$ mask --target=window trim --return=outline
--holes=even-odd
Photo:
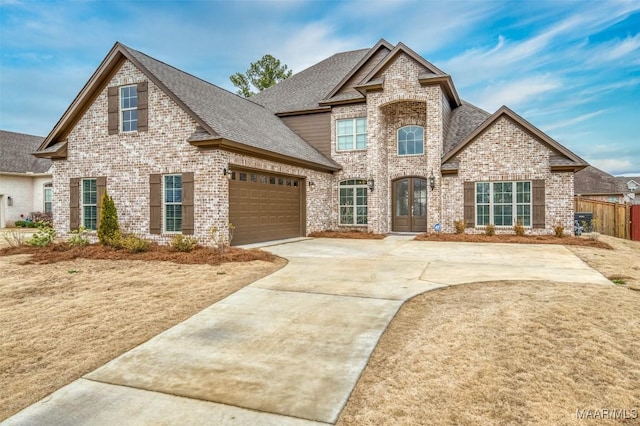
[[[119,128],[120,132],[125,133],[133,133],[138,131],[139,118],[137,113],[136,115],[135,124],[135,130],[124,130],[124,113],[128,111],[138,111],[138,105],[139,99],[138,92],[138,88],[137,84],[131,84],[118,87],[118,95],[119,123]],[[136,92],[136,106],[134,107],[124,108],[122,104],[123,104],[123,91],[128,88],[135,88]],[[132,123],[134,121],[128,121]]]
[[[529,206],[529,224],[522,224],[525,229],[533,229],[533,180],[516,180],[512,181],[483,181],[475,182],[474,187],[474,220],[476,228],[483,228],[489,225],[493,225],[500,229],[511,229],[518,221],[518,206]],[[510,204],[506,203],[495,203],[494,198],[494,184],[507,184],[509,183],[512,185],[512,200]],[[513,222],[509,225],[495,225],[495,205],[511,205],[512,209],[511,218]],[[529,201],[520,203],[518,200],[518,183],[529,183]],[[489,184],[489,203],[478,203],[478,186],[482,184]],[[478,209],[479,206],[489,206],[489,222],[485,224],[479,224]]]
[[[424,138],[425,129],[424,127],[416,124],[409,125],[403,126],[398,129],[396,133],[396,155],[400,157],[421,156],[425,156],[425,136]],[[422,143],[421,141],[422,153],[400,154],[400,131],[409,128],[413,128],[413,127],[422,129]]]
[[[368,126],[367,117],[365,116],[363,117],[357,117],[340,119],[336,119],[335,128],[335,136],[336,134],[335,142],[336,152],[364,151],[368,150]],[[343,135],[339,134],[339,122],[351,121],[353,130],[351,134],[345,134]],[[342,136],[352,136],[353,140],[352,148],[340,148],[340,144],[339,139]],[[364,133],[358,133],[357,128],[357,124],[358,120],[364,120],[365,130],[364,128]],[[364,135],[364,148],[357,148],[357,137]]]
[[[162,195],[161,203],[162,201],[162,233],[167,234],[182,234],[182,223],[183,219],[182,214],[182,208],[184,196],[182,193],[183,189],[182,174],[180,173],[172,173],[168,174],[162,174],[162,183],[161,188],[162,192],[161,197]],[[180,185],[181,194],[181,198],[179,203],[174,202],[168,203],[166,201],[166,177],[180,177],[181,181],[181,187]],[[167,205],[179,205],[181,212],[181,217],[180,219],[181,223],[179,231],[171,231],[167,230],[167,214],[166,209]]]
[[[53,201],[53,186],[52,182],[48,182],[43,185],[43,212],[46,213],[52,213]],[[47,202],[47,193],[50,193],[50,196],[51,200]],[[47,204],[50,204],[50,208],[49,212],[47,212]]]
[[[369,199],[367,179],[343,179],[338,184],[338,222],[339,226],[368,227],[368,197]],[[353,205],[343,205],[341,202],[342,195],[340,190],[350,188],[354,189],[352,197],[353,197]],[[342,218],[341,209],[344,207],[351,207],[353,210],[353,223],[343,223]],[[357,211],[358,207],[365,207],[367,210],[366,223],[357,223],[357,217],[358,219]],[[362,188],[365,192],[366,200],[366,205],[358,205],[357,200],[358,194],[357,190]]]
[[[80,189],[79,193],[80,203],[80,220],[79,226],[83,227],[89,231],[97,231],[99,219],[98,214],[98,185],[97,178],[80,178]],[[96,200],[95,204],[86,204],[84,201],[84,196],[85,192],[84,187],[84,181],[95,181],[95,190]],[[95,207],[96,215],[96,224],[95,228],[87,227],[85,221],[85,207]]]

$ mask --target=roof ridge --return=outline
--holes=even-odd
[[[131,48],[121,43],[120,43],[124,48],[131,52],[135,52],[161,64],[189,77],[193,78],[223,91],[229,94],[249,102],[262,108],[265,107],[251,100],[229,90],[224,88],[204,79],[174,66],[156,58],[136,49]]]

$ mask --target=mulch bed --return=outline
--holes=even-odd
[[[370,232],[365,232],[356,230],[348,231],[340,231],[327,230],[323,231],[313,232],[309,234],[310,237],[323,238],[330,238],[353,239],[383,239],[387,236],[383,234],[378,234]]]
[[[262,260],[272,262],[278,257],[270,253],[256,249],[249,250],[231,247],[222,251],[206,247],[198,247],[190,252],[183,252],[173,251],[170,246],[152,245],[148,252],[138,253],[131,253],[124,249],[116,249],[99,244],[94,244],[72,248],[65,243],[55,243],[47,247],[35,247],[27,246],[9,247],[0,249],[0,256],[5,256],[21,254],[28,254],[33,255],[24,263],[29,264],[46,264],[72,260],[78,258],[106,260],[132,260],[155,261],[168,261],[180,264],[204,264],[217,265],[229,262],[247,262],[255,260]]]
[[[491,243],[535,244],[547,244],[572,245],[606,249],[613,249],[610,245],[599,240],[586,237],[578,237],[568,236],[560,238],[552,235],[538,236],[495,235],[493,236],[488,236],[484,234],[456,234],[434,233],[419,234],[415,239],[419,241],[458,242]]]

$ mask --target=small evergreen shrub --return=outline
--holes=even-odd
[[[172,241],[171,246],[174,251],[186,252],[190,252],[197,247],[199,243],[197,239],[189,236],[181,235],[183,234],[178,234],[173,237]]]
[[[101,209],[98,228],[97,231],[98,238],[101,244],[114,247],[118,247],[122,238],[118,222],[117,210],[114,201],[105,191],[101,201]]]
[[[526,230],[521,221],[517,221],[513,228],[516,235],[519,236],[524,236]]]
[[[564,237],[564,226],[560,225],[556,225],[553,229],[554,229],[554,233],[556,237],[560,238]]]
[[[147,240],[141,237],[131,234],[119,238],[119,245],[131,253],[140,253],[149,251],[151,247],[151,243]]]
[[[16,221],[15,224],[16,227],[29,228],[37,228],[38,226],[39,225],[35,222],[29,220],[27,221],[19,220],[21,221]]]
[[[50,245],[53,241],[56,235],[55,230],[49,227],[45,226],[41,226],[37,232],[28,240],[26,242],[28,245],[36,247],[45,247]]]
[[[495,234],[495,225],[491,224],[485,226],[485,235],[490,236],[494,236]]]
[[[89,231],[82,225],[80,228],[71,232],[68,241],[67,241],[70,247],[76,247],[85,246],[90,243],[89,236]]]
[[[465,230],[465,224],[464,220],[455,220],[454,223],[455,233],[458,234],[463,234]]]

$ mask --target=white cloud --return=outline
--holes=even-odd
[[[593,112],[555,122],[549,125],[543,126],[543,129],[548,132],[556,129],[569,126],[588,120],[604,113],[607,110],[599,110]]]
[[[631,161],[627,159],[611,158],[592,158],[587,157],[586,159],[589,163],[595,167],[600,169],[606,171],[611,174],[628,173],[633,173],[632,169],[633,165]]]
[[[548,75],[542,75],[511,81],[502,81],[486,86],[478,93],[473,98],[478,105],[489,111],[493,111],[503,105],[509,106],[513,108],[524,104],[545,93],[556,89],[561,86],[561,82]]]

